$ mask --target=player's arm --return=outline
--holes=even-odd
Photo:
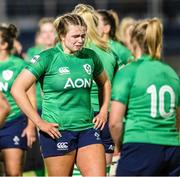
[[[123,128],[123,119],[125,114],[126,108],[126,107],[123,103],[116,101],[112,101],[110,114],[109,125],[111,135],[113,140],[115,144],[116,149],[119,153],[120,152],[121,142],[122,142]]]
[[[100,108],[100,110],[104,110],[107,111],[108,109],[111,93],[111,85],[106,73],[105,72],[104,70],[102,73],[95,78],[94,79],[98,87],[98,96]]]
[[[123,125],[123,121],[127,107],[130,93],[132,83],[132,79],[134,74],[134,69],[132,73],[131,70],[132,70],[130,67],[124,66],[117,72],[114,78],[112,92],[111,100],[112,98],[111,106],[109,122],[109,126],[111,135],[114,142],[115,143],[116,153],[119,153],[122,142],[123,130],[124,132]]]
[[[30,118],[28,118],[28,122],[27,126],[24,130],[22,134],[22,136],[25,136],[26,134],[27,138],[27,145],[30,147],[32,147],[32,145],[36,140],[36,127],[35,125]],[[29,99],[32,106],[36,109],[36,91],[35,82],[29,89],[27,92],[27,95]]]
[[[94,79],[98,87],[98,96],[99,100],[100,110],[99,114],[93,119],[93,121],[95,124],[95,128],[101,128],[101,130],[103,129],[105,124],[107,120],[108,107],[109,105],[111,93],[111,85],[109,80],[104,70],[103,72],[96,77]]]
[[[28,96],[27,92],[32,86],[35,82],[36,80],[35,76],[29,71],[30,70],[24,69],[18,76],[14,82],[13,85],[11,89],[11,93],[20,109],[25,113],[28,118],[30,118],[33,123],[41,130],[45,132],[51,136],[53,138],[59,138],[60,134],[60,133],[57,128],[58,126],[58,124],[54,123],[49,123],[45,121],[42,120],[37,111],[33,106],[30,101]]]
[[[0,126],[2,126],[5,120],[5,119],[9,113],[10,111],[10,105],[9,104],[3,95],[1,91],[0,94]]]

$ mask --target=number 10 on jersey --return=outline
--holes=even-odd
[[[175,95],[174,91],[171,86],[165,85],[161,86],[159,90],[158,91],[155,85],[150,85],[147,89],[147,93],[150,94],[151,98],[151,117],[155,118],[156,116],[157,118],[157,111],[159,111],[160,115],[165,118],[172,115],[174,113],[175,99]],[[170,105],[169,110],[165,110],[165,94],[169,94],[170,98]]]

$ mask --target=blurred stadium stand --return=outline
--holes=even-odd
[[[97,9],[113,9],[118,13],[120,20],[126,16],[130,16],[136,19],[140,19],[148,17],[160,17],[164,24],[164,52],[163,54],[166,61],[175,68],[180,76],[180,12],[180,0],[0,0],[0,22],[14,23],[20,30],[19,40],[21,41],[25,50],[29,47],[33,45],[33,41],[35,32],[37,28],[37,23],[40,18],[46,16],[51,16],[55,17],[67,12],[70,12],[78,3],[82,3],[89,4],[93,6]]]

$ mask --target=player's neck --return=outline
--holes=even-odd
[[[0,61],[4,61],[8,59],[9,55],[10,54],[6,51],[0,51]]]

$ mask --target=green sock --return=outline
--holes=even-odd
[[[73,171],[73,175],[71,176],[82,176],[79,170],[75,164]]]
[[[106,168],[106,175],[109,176],[110,169],[110,165],[107,165]]]
[[[41,169],[39,169],[34,171],[37,177],[38,176],[45,176],[45,169],[43,168]]]

